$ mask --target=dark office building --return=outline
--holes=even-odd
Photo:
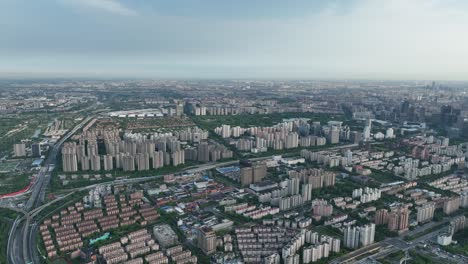
[[[33,144],[31,145],[32,155],[34,157],[39,157],[41,156],[41,152],[40,145],[36,143],[37,144]]]
[[[440,120],[441,124],[446,125],[444,126],[449,126],[453,125],[457,122],[461,112],[459,109],[456,109],[449,105],[446,105],[441,107],[440,117],[441,119]]]

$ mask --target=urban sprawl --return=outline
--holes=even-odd
[[[263,264],[358,263],[468,263],[468,97],[466,84],[457,82],[311,81],[88,81],[0,81],[0,198],[2,249],[0,263],[180,264],[191,263]]]

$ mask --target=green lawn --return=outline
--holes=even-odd
[[[445,249],[449,252],[455,254],[461,254],[467,256],[468,256],[468,229],[465,229],[460,231],[454,235],[453,239],[458,242],[456,245],[451,245],[443,248]]]
[[[23,173],[18,174],[14,173],[9,173],[7,174],[0,174],[0,194],[4,194],[14,192],[22,189],[29,185],[30,181],[30,178],[31,174]]]
[[[343,235],[336,229],[330,226],[327,226],[322,225],[314,227],[313,231],[315,231],[322,235],[326,235],[338,238],[342,239],[341,238]]]
[[[445,261],[437,259],[435,254],[427,254],[420,252],[419,252],[412,250],[414,251],[410,251],[410,255],[412,259],[407,262],[409,264],[443,264],[454,263],[450,261]]]
[[[370,177],[381,183],[388,183],[398,181],[402,181],[402,178],[394,175],[393,173],[370,169],[372,170],[372,173],[368,176]]]
[[[445,262],[436,258],[436,255],[423,253],[415,250],[411,250],[409,253],[411,259],[406,262],[408,264],[441,264],[443,263],[445,264],[454,263],[449,261]],[[380,259],[378,259],[379,262],[383,264],[390,264],[399,263],[401,259],[406,255],[403,251],[399,251],[389,255],[384,258]]]

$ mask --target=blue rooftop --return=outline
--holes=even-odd
[[[238,166],[230,166],[232,167],[228,167],[218,168],[216,169],[217,171],[223,174],[229,173],[238,172],[240,171],[240,167]]]
[[[43,160],[44,159],[36,159],[32,162],[32,166],[40,166],[42,164]]]

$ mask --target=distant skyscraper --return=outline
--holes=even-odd
[[[253,167],[242,167],[240,173],[240,181],[242,186],[247,186],[253,183],[252,168]]]
[[[357,248],[361,246],[366,246],[371,244],[374,243],[375,235],[375,224],[371,223],[373,224],[370,224],[358,227],[354,227],[348,226],[344,231],[344,243],[345,247],[353,249]]]
[[[450,126],[456,123],[461,113],[460,109],[456,109],[452,107],[454,106],[449,105],[445,105],[441,107],[440,115],[441,117],[441,121],[440,119],[441,124],[448,126]]]
[[[197,242],[198,246],[204,253],[208,255],[214,253],[216,249],[216,235],[212,228],[210,227],[205,226],[198,229]]]
[[[297,148],[298,147],[299,139],[298,134],[294,132],[289,134],[288,134],[286,138],[285,147],[287,149],[293,148]]]
[[[81,159],[81,170],[85,171],[90,170],[90,161],[89,157],[85,156],[84,155]]]
[[[350,137],[351,142],[355,144],[359,144],[362,140],[362,136],[363,137],[361,132],[356,131],[352,131]]]
[[[360,233],[359,228],[355,227],[348,226],[347,229],[344,230],[344,246],[351,249],[355,249],[359,247],[360,235]]]
[[[76,152],[76,143],[65,142],[62,148],[62,164],[63,168],[62,168],[64,172],[76,172],[78,169],[78,164]]]
[[[171,156],[172,161],[173,165],[173,166],[177,166],[185,163],[185,154],[184,150],[178,150],[180,151],[173,152]]]
[[[39,157],[41,156],[41,152],[40,145],[41,144],[35,143],[31,145],[32,156],[35,157]]]
[[[91,169],[94,171],[100,171],[101,169],[101,163],[100,156],[98,155],[94,155],[90,156],[91,165]]]
[[[388,216],[388,229],[391,231],[403,231],[408,229],[409,221],[409,209],[405,207],[398,207],[390,212]]]
[[[184,107],[183,103],[179,102],[178,104],[177,102],[176,109],[176,115],[180,116],[181,115],[182,115],[184,111]]]
[[[418,223],[422,223],[427,222],[432,220],[434,216],[435,206],[435,204],[433,203],[427,203],[417,208],[417,219]]]
[[[457,232],[466,228],[467,224],[466,221],[466,217],[463,215],[459,215],[461,216],[454,217],[450,222],[449,227],[449,231],[452,235]]]
[[[333,126],[330,131],[329,134],[329,141],[331,144],[335,144],[339,143],[340,136],[339,132],[340,132],[338,128],[334,126]]]
[[[351,165],[352,163],[353,158],[353,154],[351,150],[349,148],[346,152],[346,155],[345,155],[348,165]]]
[[[306,201],[310,201],[312,197],[312,184],[308,183],[304,183],[302,186],[302,190],[301,192],[303,199],[304,203]]]
[[[257,162],[257,163],[250,165],[252,166],[242,167],[241,170],[240,180],[242,186],[247,186],[253,183],[261,182],[266,176],[267,174],[267,167],[265,163],[261,162]]]
[[[210,160],[209,151],[209,146],[207,142],[201,142],[198,146],[198,160],[200,161],[207,162]]]
[[[405,100],[405,102],[404,100],[401,106],[400,112],[403,114],[407,114],[409,111],[410,105],[409,101]]]
[[[381,210],[377,210],[375,216],[374,221],[376,225],[380,225],[387,224],[388,222],[388,213],[387,209],[379,209]]]
[[[111,155],[105,155],[104,158],[104,170],[108,171],[109,170],[113,170],[114,166],[113,165],[113,156]]]
[[[371,244],[374,243],[375,233],[375,224],[372,223],[361,227],[360,228],[360,241],[362,246],[366,246]]]
[[[452,214],[458,210],[461,204],[461,198],[458,196],[454,197],[451,197],[445,201],[443,205],[443,209],[444,213],[448,215]]]
[[[134,156],[130,155],[128,153],[122,157],[122,160],[123,166],[122,166],[124,171],[135,171],[135,161]]]
[[[386,133],[385,137],[389,139],[393,138],[394,136],[394,132],[393,128],[388,128],[386,131]]]
[[[322,135],[321,134],[321,123],[319,122],[313,122],[312,125],[312,129],[313,135],[318,136]]]
[[[288,194],[290,195],[294,195],[299,194],[300,180],[299,178],[292,178],[288,180]]]
[[[364,127],[363,133],[363,137],[365,141],[369,140],[370,139],[372,123],[371,119],[368,118],[366,121],[366,123]]]
[[[26,156],[26,147],[24,143],[20,143],[18,144],[14,144],[14,151],[15,157],[22,157]]]
[[[228,125],[222,125],[222,135],[220,135],[224,138],[229,138],[231,135],[231,127]]]
[[[164,165],[164,153],[161,151],[157,151],[153,153],[152,159],[153,169],[157,169],[163,167]]]
[[[145,171],[150,169],[149,166],[149,155],[146,153],[142,153],[144,154],[137,154],[135,158],[135,159],[137,163],[137,167],[138,171]]]
[[[253,167],[253,183],[256,183],[262,181],[267,175],[267,168],[266,164],[262,162],[258,162],[258,163],[253,164],[252,169]]]

